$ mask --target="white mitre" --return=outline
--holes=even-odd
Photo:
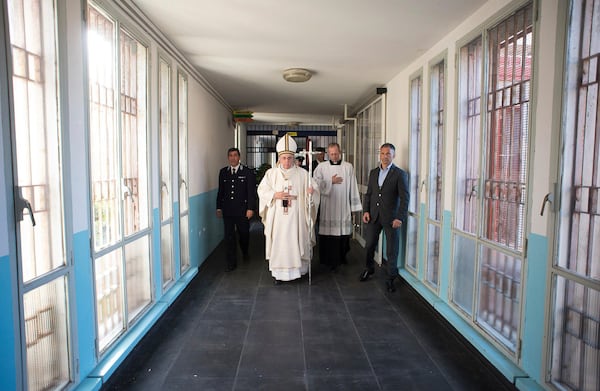
[[[295,153],[297,149],[297,145],[295,141],[289,134],[285,134],[277,143],[276,148],[278,155],[279,156],[283,154],[295,154]]]

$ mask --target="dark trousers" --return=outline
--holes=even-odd
[[[319,235],[319,253],[320,263],[327,265],[334,269],[341,264],[346,262],[346,255],[349,250],[349,242],[350,236],[348,235],[337,236],[323,235]]]
[[[388,278],[393,279],[398,276],[397,257],[398,259],[400,232],[400,228],[396,229],[392,229],[391,224],[382,225],[380,219],[375,220],[377,221],[371,221],[365,226],[366,234],[366,268],[373,270],[375,265],[374,254],[377,247],[380,233],[383,228],[386,240],[386,253]]]
[[[239,237],[239,242],[241,250],[243,254],[248,254],[249,242],[249,220],[244,216],[223,216],[224,225],[225,243],[227,250],[227,260],[228,266],[233,267],[237,265],[237,254],[236,231],[236,227]]]

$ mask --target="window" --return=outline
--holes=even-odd
[[[182,273],[190,267],[189,225],[189,192],[188,183],[189,179],[188,172],[188,103],[188,82],[186,77],[181,72],[178,76],[178,131],[179,185],[180,241],[180,254],[181,262],[180,269]]]
[[[572,390],[600,390],[600,320],[599,316],[600,300],[600,229],[600,205],[598,196],[600,192],[600,151],[598,147],[600,141],[598,109],[600,103],[599,94],[598,65],[600,58],[599,1],[572,0],[570,4],[566,58],[565,100],[563,110],[561,188],[560,207],[557,221],[559,226],[553,266],[552,308],[550,380],[557,387]]]
[[[160,163],[160,199],[161,251],[162,279],[163,287],[167,286],[174,278],[172,227],[173,220],[172,201],[172,167],[171,150],[172,146],[171,103],[171,68],[167,61],[161,58],[159,61],[159,103]]]
[[[430,123],[429,146],[429,163],[427,205],[428,214],[427,225],[427,250],[426,281],[434,287],[438,287],[442,210],[443,149],[444,119],[444,109],[445,61],[442,60],[430,68]]]
[[[487,119],[484,181],[482,226],[485,243],[479,249],[480,267],[479,276],[477,320],[513,352],[517,346],[521,309],[523,246],[525,230],[525,202],[527,198],[527,178],[529,143],[529,107],[531,82],[533,33],[532,6],[528,5],[489,30],[487,34],[488,47],[487,60]]]
[[[456,152],[456,185],[454,193],[455,217],[453,228],[453,250],[454,262],[451,299],[454,304],[510,352],[517,353],[522,307],[522,271],[525,255],[523,249],[525,230],[525,202],[527,198],[527,178],[529,147],[529,107],[532,63],[533,35],[532,8],[531,2],[460,48],[458,67],[458,140]],[[483,125],[481,114],[483,108],[486,114]],[[486,42],[486,53],[482,48],[482,42]],[[483,74],[488,82],[482,86]]]
[[[12,70],[11,87],[12,95],[12,161],[6,156],[6,164],[14,166],[17,248],[19,266],[18,293],[21,307],[19,325],[24,332],[21,342],[24,352],[24,361],[14,365],[22,373],[16,376],[23,379],[23,384],[18,384],[16,388],[25,388],[32,391],[64,388],[71,380],[72,359],[69,311],[69,290],[70,264],[67,260],[66,252],[63,195],[62,146],[61,120],[59,110],[60,93],[58,84],[59,68],[56,35],[55,3],[50,1],[9,0],[7,4]]]
[[[408,212],[407,239],[408,244],[406,265],[407,269],[416,272],[417,268],[418,250],[419,210],[420,206],[419,199],[420,179],[419,172],[420,168],[421,128],[422,82],[422,78],[420,75],[410,80],[410,145],[409,168],[409,174],[410,198]]]
[[[88,6],[88,47],[93,49],[88,52],[89,82],[90,169],[93,222],[93,247],[98,338],[98,350],[103,351],[124,331],[135,318],[151,302],[149,195],[147,149],[148,149],[146,112],[147,88],[147,49],[113,19],[92,4]]]
[[[456,171],[454,237],[454,259],[452,295],[453,302],[469,315],[472,314],[475,271],[476,236],[479,219],[480,202],[479,191],[480,182],[481,134],[481,118],[482,70],[483,56],[481,35],[461,48],[459,53],[458,128],[458,136],[456,145]]]

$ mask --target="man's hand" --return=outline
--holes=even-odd
[[[223,214],[222,215],[222,211],[221,209],[217,209],[216,211],[216,215],[218,218],[222,218]]]
[[[398,228],[402,225],[402,221],[398,219],[394,219],[392,222],[392,228],[396,229]]]
[[[334,174],[332,177],[332,184],[341,184],[343,182],[343,178],[342,177],[338,177],[337,174]]]
[[[363,215],[363,219],[362,219],[365,224],[369,223],[370,219],[370,214],[369,212],[365,212]]]
[[[246,218],[249,220],[253,217],[254,213],[254,211],[252,210],[247,210],[246,213]]]
[[[276,192],[273,197],[274,199],[291,200],[296,200],[298,196],[294,195],[289,194],[291,193],[281,191],[283,192]]]

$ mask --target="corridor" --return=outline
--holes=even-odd
[[[225,274],[225,249],[222,242],[200,268],[200,272],[104,386],[103,390],[416,390],[514,390],[513,386],[460,337],[403,280],[397,283],[397,292],[386,293],[382,278],[383,270],[377,269],[375,277],[364,283],[357,281],[363,265],[364,249],[354,241],[346,264],[333,274],[313,258],[312,285],[308,285],[308,276],[275,287],[264,259],[264,241],[260,223],[253,223],[250,260],[240,263],[235,271]]]

